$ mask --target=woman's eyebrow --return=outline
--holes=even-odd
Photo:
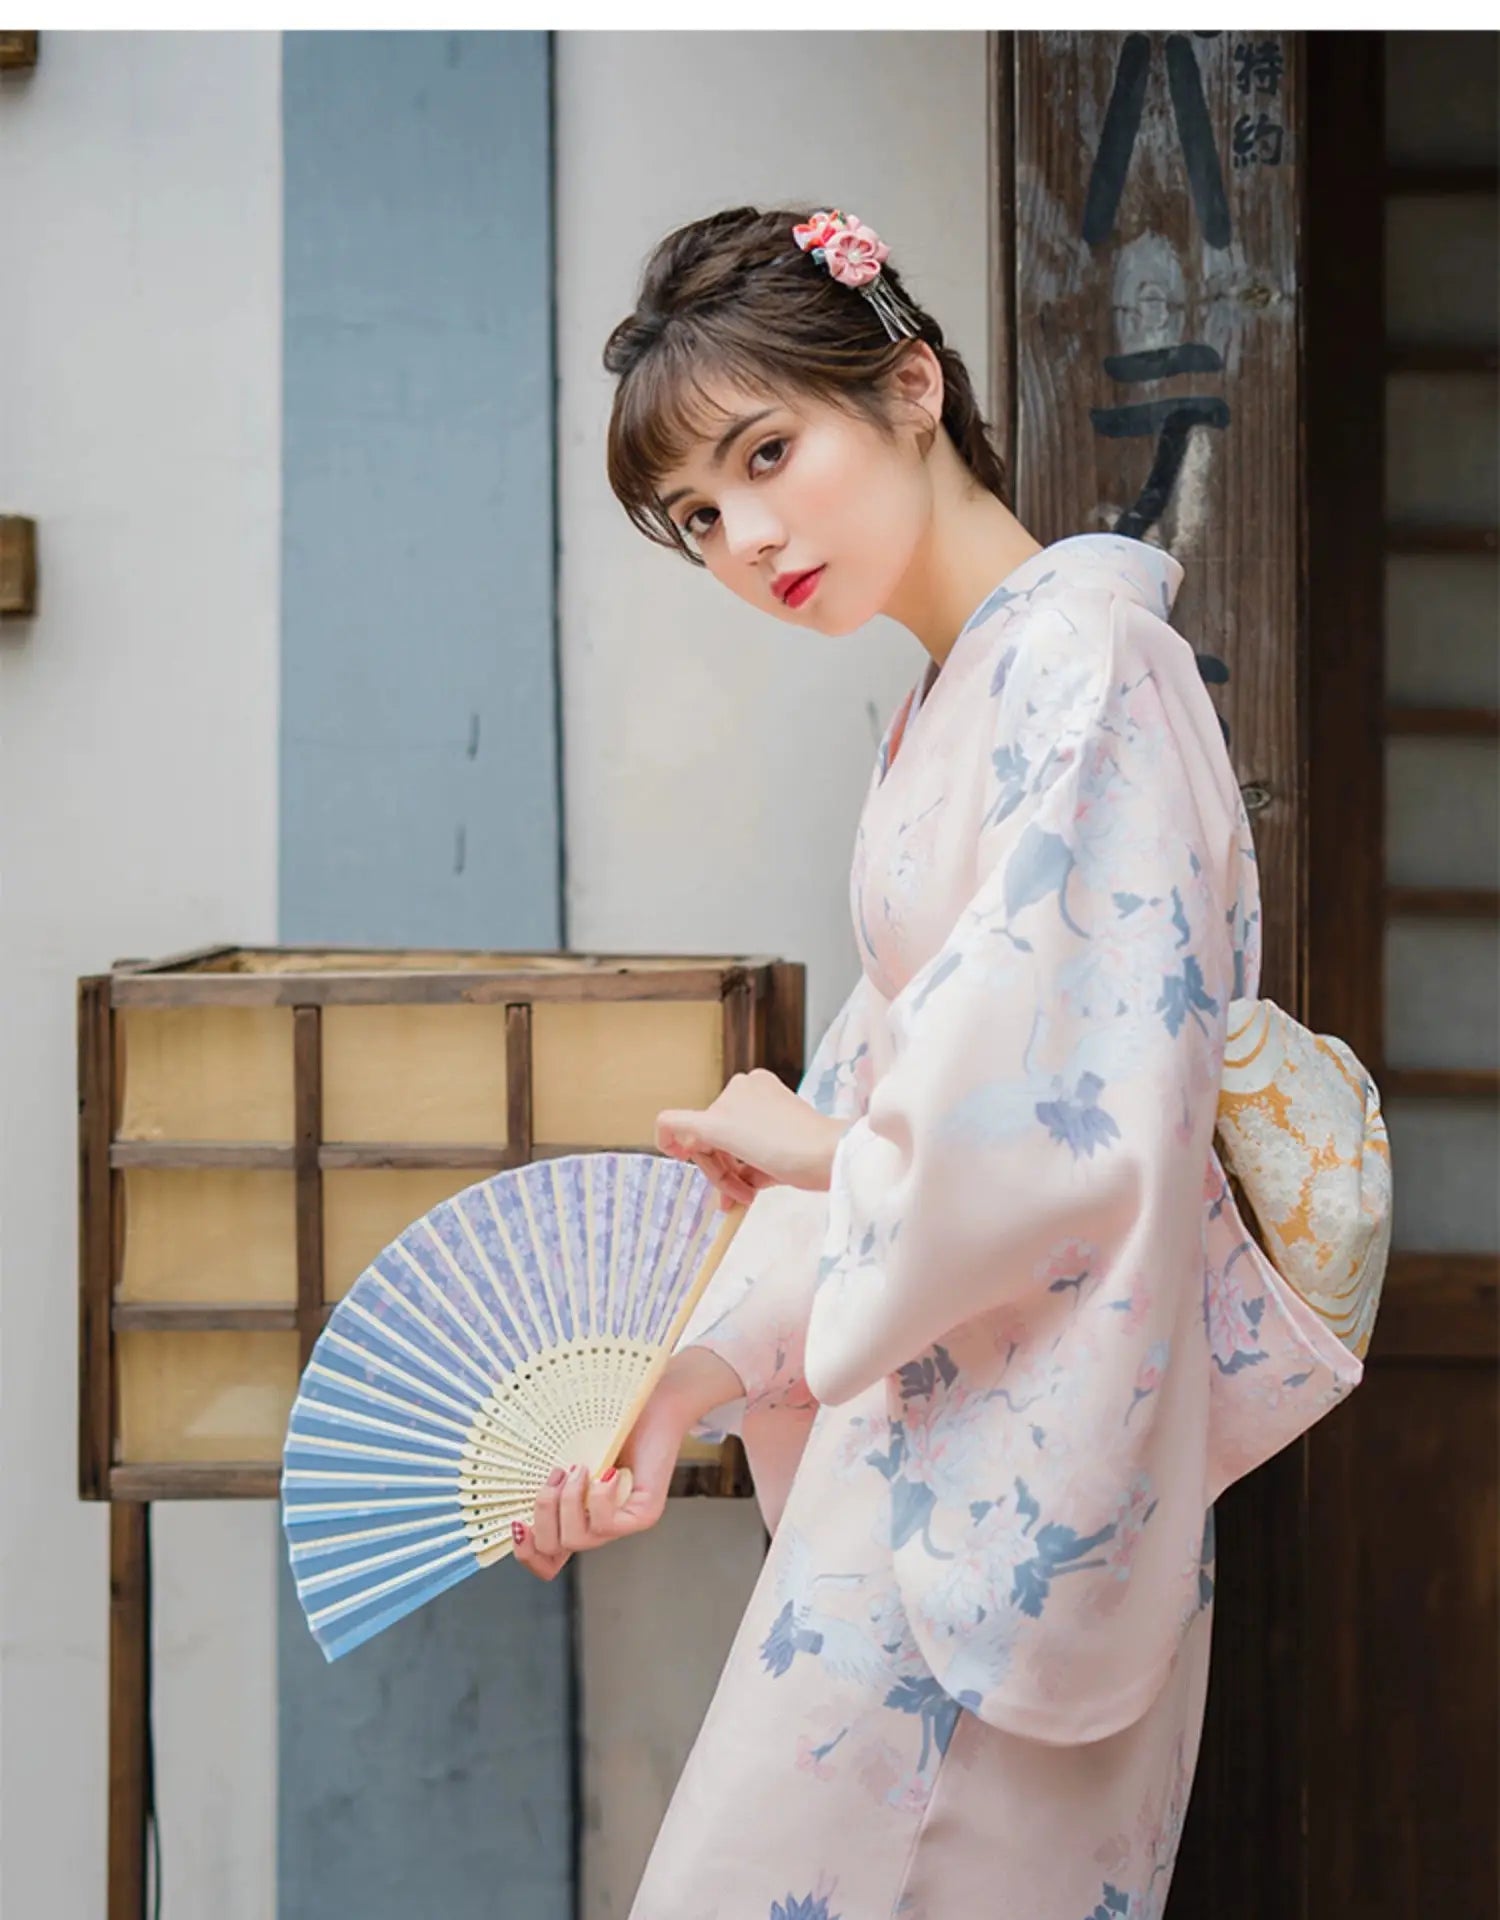
[[[767,408],[732,422],[716,443],[710,458],[711,465],[716,468],[721,465],[736,440],[747,430],[774,413],[775,408]],[[662,510],[666,510],[691,492],[692,488],[680,488],[658,502]]]

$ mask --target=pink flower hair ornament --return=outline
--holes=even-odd
[[[918,337],[920,321],[905,300],[882,275],[881,270],[889,255],[889,248],[869,226],[836,210],[816,212],[792,229],[797,246],[822,264],[836,282],[859,291],[874,309],[891,340]]]

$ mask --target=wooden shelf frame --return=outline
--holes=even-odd
[[[1384,353],[1387,373],[1404,374],[1495,374],[1500,371],[1500,348],[1492,343],[1444,342],[1389,342]]]
[[[1397,1068],[1387,1066],[1378,1074],[1378,1086],[1383,1100],[1412,1099],[1500,1100],[1500,1070],[1476,1069]]]
[[[280,1466],[267,1462],[223,1463],[201,1465],[136,1463],[114,1467],[111,1479],[112,1503],[148,1503],[160,1500],[277,1500],[280,1496]],[[737,1437],[729,1436],[722,1444],[716,1461],[681,1461],[674,1470],[669,1489],[669,1498],[749,1498],[755,1491],[743,1448]]]
[[[164,977],[163,968],[209,965],[248,950],[222,946],[194,950],[165,963],[133,962],[78,983],[80,1210],[80,1495],[88,1499],[275,1498],[280,1467],[263,1461],[202,1464],[116,1461],[117,1335],[142,1333],[296,1333],[303,1365],[337,1303],[325,1299],[323,1175],[352,1169],[454,1171],[456,1183],[543,1160],[610,1150],[656,1152],[654,1143],[538,1142],[534,1139],[532,1013],[534,1002],[718,1001],[723,1078],[765,1064],[795,1088],[804,1068],[805,971],[800,964],[767,959],[660,965],[641,955],[563,975],[534,966],[444,973],[380,970],[322,975],[205,973]],[[324,1005],[396,1003],[505,1005],[507,1142],[328,1142],[323,1136],[322,1023]],[[286,1006],[292,1014],[292,1138],[290,1142],[117,1138],[115,1010],[186,1005]],[[262,1170],[291,1174],[295,1184],[296,1295],[283,1301],[119,1299],[124,1180],[137,1169]],[[674,1495],[749,1494],[753,1491],[742,1447],[729,1439],[713,1461],[686,1461],[673,1478]]]
[[[1500,553],[1500,529],[1486,525],[1408,524],[1387,524],[1384,535],[1384,549],[1387,554],[1399,556],[1486,556]]]
[[[652,970],[640,961],[574,974],[522,969],[421,971],[355,970],[323,974],[117,972],[113,977],[112,1005],[116,1008],[174,1009],[189,1006],[264,1007],[305,1007],[413,1004],[440,1005],[621,1001],[665,1002],[717,1000],[739,980],[754,982],[781,963],[769,960]]]
[[[1388,886],[1385,891],[1385,910],[1388,918],[1409,918],[1463,920],[1492,920],[1500,918],[1500,889],[1431,888],[1403,886]]]
[[[1387,707],[1385,717],[1387,736],[1400,737],[1500,739],[1500,709],[1479,707],[1437,707],[1412,705]]]
[[[1369,1363],[1494,1362],[1500,1355],[1500,1253],[1394,1251],[1391,1255],[1368,1359]]]
[[[1444,197],[1495,194],[1500,187],[1500,168],[1485,163],[1459,164],[1392,163],[1385,169],[1385,191],[1387,195]]]
[[[606,1150],[594,1143],[533,1144],[528,1152],[521,1144],[477,1143],[325,1142],[316,1142],[315,1163],[320,1172],[350,1170],[470,1170],[480,1173],[507,1171],[538,1161]],[[164,1140],[115,1140],[109,1147],[109,1165],[118,1172],[142,1168],[180,1170],[297,1171],[297,1147],[268,1142]],[[608,1150],[651,1152],[655,1147],[642,1143]]]

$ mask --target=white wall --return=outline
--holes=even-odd
[[[125,954],[162,952],[215,937],[269,942],[275,931],[280,265],[278,36],[47,34],[38,72],[0,90],[0,507],[41,523],[42,615],[0,633],[0,1842],[0,1914],[94,1920],[104,1911],[106,1514],[75,1500],[74,978]],[[851,205],[880,229],[983,383],[986,333],[984,39],[980,33],[807,35],[563,34],[558,47],[562,601],[570,931],[575,947],[776,951],[808,961],[813,1037],[855,976],[845,894],[852,829],[878,729],[922,663],[916,643],[889,627],[829,643],[777,629],[632,532],[605,488],[602,452],[609,386],[598,356],[653,240],[679,220],[739,200]],[[269,1920],[274,1890],[274,1507],[157,1507],[158,1753],[168,1915]],[[716,1550],[724,1591],[713,1588],[687,1536],[671,1546],[703,1589],[705,1686],[754,1561],[753,1515],[740,1508],[741,1539]]]
[[[791,631],[755,614],[708,578],[634,533],[606,487],[603,449],[611,383],[599,364],[607,332],[631,307],[640,268],[653,243],[676,224],[723,206],[748,203],[851,208],[882,232],[913,289],[936,313],[984,393],[987,381],[986,98],[983,33],[561,34],[557,74],[561,609],[569,943],[577,949],[776,953],[807,962],[811,1044],[857,977],[846,890],[854,827],[880,731],[927,658],[914,639],[886,621],[836,642]],[[711,1512],[705,1503],[631,1554],[582,1556],[579,1567],[585,1713],[584,1920],[624,1916],[665,1794],[693,1735],[758,1565],[760,1533],[753,1509]],[[679,1685],[624,1682],[619,1647],[634,1648],[641,1675],[667,1636]]]
[[[280,239],[279,36],[45,34],[36,74],[0,87],[0,507],[40,522],[41,616],[0,632],[0,1571],[0,1907],[6,1920],[99,1920],[104,1911],[107,1510],[76,1501],[74,978],[123,956],[162,953],[214,939],[274,939],[277,756]],[[269,1920],[274,1890],[274,1505],[157,1506],[157,1727],[167,1915]]]
[[[927,660],[914,640],[886,621],[834,642],[768,621],[630,528],[604,480],[604,436],[612,383],[599,364],[608,330],[631,309],[640,269],[653,243],[680,222],[731,204],[851,208],[881,232],[914,291],[936,313],[984,392],[987,370],[985,35],[960,33],[590,33],[559,36],[558,89],[561,598],[570,942],[580,947],[779,953],[808,963],[810,1024],[815,1039],[856,976],[845,888],[855,820],[883,723]]]

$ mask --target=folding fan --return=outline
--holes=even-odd
[[[538,1493],[554,1466],[580,1462],[596,1477],[612,1465],[745,1212],[720,1212],[715,1188],[694,1165],[648,1154],[595,1153],[538,1162],[479,1182],[429,1211],[380,1253],[336,1307],[310,1356],[289,1421],[282,1478],[283,1518],[297,1591],[315,1637],[330,1661],[512,1549],[511,1520],[532,1518]]]

